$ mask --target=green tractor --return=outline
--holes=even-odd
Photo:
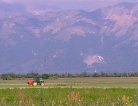
[[[44,80],[43,80],[38,77],[34,77],[33,80],[29,80],[27,81],[28,85],[36,86],[39,85],[44,86],[45,84],[44,85]]]

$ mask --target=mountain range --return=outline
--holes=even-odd
[[[138,70],[138,12],[138,3],[132,3],[124,2],[111,6],[94,10],[90,12],[82,10],[73,10],[59,11],[55,11],[44,9],[33,9],[33,10],[26,8],[22,5],[4,3],[0,3],[0,72],[3,73],[26,73],[32,71],[42,73],[62,73],[66,72],[71,73],[76,73],[85,71],[90,72],[127,72],[131,71]]]

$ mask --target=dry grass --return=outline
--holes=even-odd
[[[51,79],[46,80],[47,83],[75,83],[73,82],[80,83],[99,83],[103,82],[108,83],[110,82],[115,83],[120,83],[120,82],[124,83],[122,82],[127,83],[127,82],[130,83],[138,82],[138,77],[86,77],[84,78],[59,78],[55,80],[51,80]]]
[[[45,82],[50,83],[75,83],[73,82],[80,83],[85,83],[90,82],[92,83],[95,82],[93,83],[98,82],[96,83],[101,82],[117,82],[115,83],[120,82],[138,82],[138,77],[85,77],[83,78],[63,78],[53,79],[49,79],[45,80]],[[0,80],[0,83],[4,83],[7,84],[12,83],[10,84],[15,83],[17,84],[24,83],[26,84],[28,79],[23,79],[25,80]]]
[[[78,92],[75,92],[73,91],[69,93],[68,96],[68,100],[71,102],[78,102],[80,100],[80,96]]]
[[[53,87],[62,87],[64,88],[69,87],[73,87],[77,88],[82,87],[95,87],[99,88],[103,87],[108,88],[114,87],[131,88],[138,88],[138,77],[87,77],[83,78],[63,78],[53,79],[49,79],[45,80],[45,84],[44,88]],[[26,79],[22,80],[0,80],[0,88],[15,88],[13,87],[22,88],[30,88],[33,86],[28,86],[27,84],[27,80],[29,79]],[[38,86],[34,88],[40,87],[41,86]]]

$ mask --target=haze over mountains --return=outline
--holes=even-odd
[[[94,72],[95,69],[98,72],[126,72],[136,70],[138,70],[138,12],[138,3],[130,3],[124,2],[116,5],[104,8],[98,9],[94,11],[89,12],[82,10],[77,10],[55,11],[51,11],[43,9],[38,9],[32,10],[28,9],[21,5],[4,3],[0,3],[0,72],[3,73],[12,72],[21,73],[25,73],[33,71],[43,73],[62,73],[66,72],[73,73],[81,72],[85,70],[89,72]]]

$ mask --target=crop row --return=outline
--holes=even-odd
[[[11,89],[7,88],[9,89],[1,89],[0,92],[0,106],[102,106],[137,106],[138,104],[138,89],[120,88],[44,88],[34,88],[16,89],[18,88]]]

